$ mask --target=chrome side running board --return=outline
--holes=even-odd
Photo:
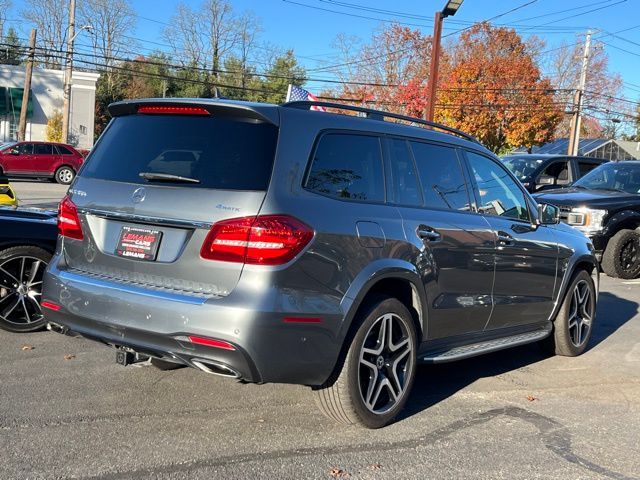
[[[442,363],[454,361],[472,357],[483,354],[534,342],[544,339],[553,332],[550,324],[549,326],[535,331],[514,335],[462,346],[454,347],[450,349],[437,351],[433,353],[429,353],[419,356],[419,360],[424,363]]]

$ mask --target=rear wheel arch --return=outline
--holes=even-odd
[[[351,287],[345,296],[349,303],[342,329],[343,335],[341,335],[344,344],[348,339],[348,332],[353,329],[353,324],[359,313],[368,306],[372,298],[378,298],[382,296],[396,298],[408,308],[412,315],[419,341],[427,334],[427,317],[426,310],[427,304],[425,292],[417,272],[407,269],[398,270],[394,268],[387,271],[380,271],[370,277],[359,289],[358,293],[352,297],[349,294],[352,289]]]

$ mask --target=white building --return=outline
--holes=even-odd
[[[63,104],[63,71],[57,70],[34,68],[31,85],[31,94],[27,115],[26,140],[41,141],[46,140],[46,130],[48,119],[57,110],[62,112]],[[80,148],[89,148],[93,146],[94,138],[95,92],[99,74],[79,71],[73,71],[69,131],[71,143]],[[16,140],[24,84],[25,66],[0,65],[0,142]]]

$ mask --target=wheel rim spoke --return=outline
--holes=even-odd
[[[581,280],[575,285],[572,297],[570,311],[568,322],[569,336],[574,346],[579,347],[585,342],[589,335],[594,312],[594,304],[590,286],[585,280]]]
[[[0,267],[0,273],[1,273],[7,278],[11,281],[15,283],[19,283],[19,280],[14,276],[6,270],[1,266]]]
[[[35,280],[36,276],[42,262],[39,260],[37,260],[32,263],[29,277],[27,281],[29,285],[33,285],[33,281]]]

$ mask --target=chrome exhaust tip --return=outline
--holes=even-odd
[[[191,359],[191,363],[197,368],[202,371],[206,373],[212,374],[229,378],[239,379],[241,374],[230,367],[224,364],[210,360],[198,359]]]
[[[66,335],[69,330],[68,327],[58,324],[54,322],[48,322],[46,326],[47,330],[57,333],[61,334]]]

